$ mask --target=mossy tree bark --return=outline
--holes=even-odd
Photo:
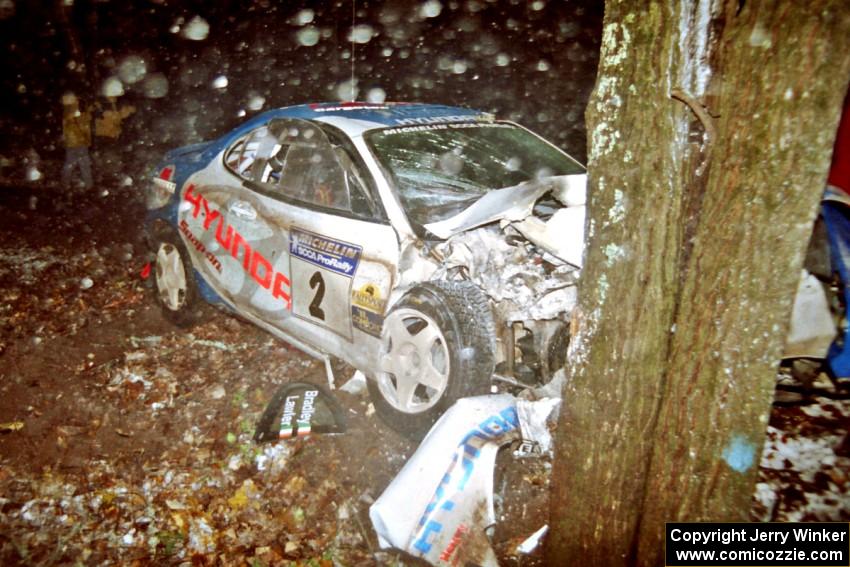
[[[730,521],[747,519],[783,342],[806,245],[826,177],[841,106],[850,76],[850,14],[846,0],[788,2],[607,0],[597,83],[587,111],[590,180],[588,242],[560,425],[552,490],[552,532],[547,551],[554,564],[579,560],[588,565],[661,564],[665,521]]]

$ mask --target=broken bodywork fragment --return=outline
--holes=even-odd
[[[507,443],[520,440],[544,448],[551,442],[546,421],[560,400],[544,399],[533,401],[518,400],[509,394],[459,399],[433,427],[414,454],[370,509],[370,516],[383,548],[393,547],[404,550],[435,565],[476,565],[494,567],[498,564],[485,530],[496,522],[493,499],[493,473],[498,449]]]

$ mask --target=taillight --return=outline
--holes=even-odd
[[[172,165],[165,167],[154,177],[147,196],[147,209],[154,209],[160,208],[166,205],[176,190],[176,184],[173,180],[175,171],[175,167]]]

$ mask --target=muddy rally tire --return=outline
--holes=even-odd
[[[204,305],[198,291],[193,269],[186,250],[177,237],[170,235],[162,235],[155,241],[154,278],[154,294],[165,318],[179,327],[189,327],[202,321],[205,317]]]
[[[422,438],[438,418],[459,398],[489,393],[490,382],[495,364],[495,324],[487,299],[477,286],[469,282],[434,281],[414,287],[396,304],[385,319],[381,337],[382,342],[378,370],[368,384],[371,397],[377,412],[390,427],[414,439]]]

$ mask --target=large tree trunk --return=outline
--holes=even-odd
[[[590,159],[588,246],[583,273],[556,454],[549,553],[554,563],[579,560],[589,564],[657,564],[662,561],[664,521],[743,520],[747,518],[779,361],[804,252],[827,173],[835,131],[850,72],[850,13],[846,1],[768,2],[607,1],[598,79],[587,113]]]

